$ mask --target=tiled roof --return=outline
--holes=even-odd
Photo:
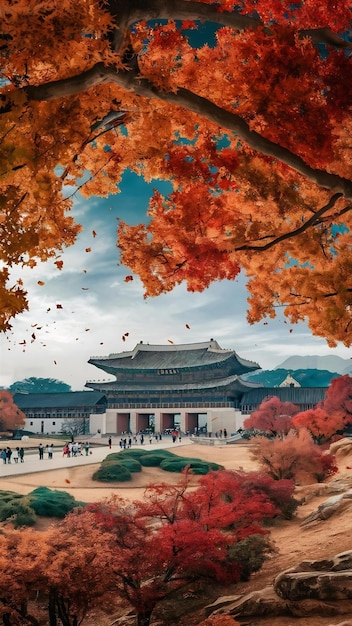
[[[113,370],[136,370],[143,371],[173,368],[182,369],[208,367],[212,365],[220,364],[230,359],[234,361],[233,366],[237,366],[238,374],[259,369],[260,366],[257,363],[240,358],[235,351],[222,349],[216,341],[210,340],[209,342],[164,346],[152,345],[140,343],[135,347],[133,351],[113,354],[104,357],[91,357],[88,362],[106,371],[113,372]]]
[[[288,387],[260,388],[258,387],[247,392],[243,397],[241,402],[245,405],[259,405],[265,397],[275,396],[284,402],[291,402],[298,405],[315,405],[325,398],[326,388],[322,387]]]
[[[105,400],[104,396],[101,392],[93,391],[79,391],[75,392],[51,393],[14,393],[14,403],[21,409],[48,408],[59,408],[89,406],[94,406],[101,403]]]
[[[202,382],[198,382],[173,384],[168,382],[164,384],[155,384],[136,383],[136,384],[116,382],[89,382],[85,385],[95,389],[107,392],[145,392],[150,393],[161,391],[195,391],[215,389],[221,387],[231,386],[243,392],[254,387],[257,387],[257,383],[253,383],[244,380],[236,375],[215,379]]]

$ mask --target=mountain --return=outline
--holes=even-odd
[[[296,355],[288,358],[274,369],[286,369],[290,371],[301,369],[311,369],[326,370],[330,372],[336,372],[341,375],[348,374],[352,375],[352,360],[343,358],[333,355],[320,356],[316,355],[312,355],[302,356]]]
[[[298,382],[301,387],[328,387],[332,379],[338,377],[338,373],[325,370],[313,369],[307,369],[289,370],[282,368],[272,370],[265,370],[258,372],[252,372],[242,376],[242,378],[251,382],[260,384],[266,387],[277,387],[284,381],[288,374],[289,374]]]

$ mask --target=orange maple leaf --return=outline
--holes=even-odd
[[[133,280],[133,276],[129,275],[127,275],[124,280],[124,282],[129,282]]]

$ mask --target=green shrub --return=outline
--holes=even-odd
[[[141,462],[136,459],[132,458],[124,457],[119,463],[128,469],[129,471],[133,473],[140,472],[142,471],[142,467]]]
[[[161,455],[157,452],[156,453],[152,453],[144,455],[145,456],[140,457],[140,464],[146,467],[158,467],[165,458],[165,456]]]
[[[83,506],[84,503],[76,501],[74,497],[65,491],[52,490],[46,487],[40,487],[30,492],[30,505],[34,510],[37,515],[51,517],[62,518],[74,508],[78,506]]]
[[[25,526],[33,526],[36,522],[36,515],[33,509],[30,505],[27,498],[25,498],[19,494],[16,495],[20,496],[9,501],[1,507],[0,514],[0,521],[4,521],[7,520],[12,522],[15,528],[19,528]]]
[[[17,499],[21,499],[23,496],[20,494],[15,492],[9,491],[0,491],[0,508],[4,502],[5,503],[12,501],[11,500]]]
[[[93,480],[104,482],[125,482],[131,480],[131,474],[128,468],[120,463],[113,461],[108,462],[103,462],[98,470],[92,476]]]
[[[127,456],[138,459],[147,453],[146,451],[142,449],[138,449],[126,448],[127,449],[122,449],[121,452],[117,453],[113,453],[113,454],[117,454],[119,459],[123,457]],[[107,458],[111,456],[109,454]]]
[[[241,572],[240,581],[248,581],[252,573],[260,570],[263,564],[275,550],[272,545],[271,545],[267,535],[251,535],[231,546],[228,551],[229,560],[240,564]]]
[[[121,460],[121,452],[116,452],[108,454],[102,462],[119,461]]]
[[[166,459],[162,460],[160,464],[160,468],[166,471],[174,472],[178,472],[180,473],[188,466],[193,473],[203,475],[207,474],[211,470],[219,470],[223,467],[215,463],[202,461],[202,460],[194,458],[184,458],[178,457],[171,459]]]

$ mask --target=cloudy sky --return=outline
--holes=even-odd
[[[242,357],[257,362],[264,369],[273,369],[291,355],[324,355],[333,354],[350,359],[350,350],[341,346],[332,351],[323,339],[315,338],[304,324],[289,326],[281,318],[249,327],[246,321],[246,291],[243,279],[217,283],[201,294],[190,294],[181,286],[170,294],[147,300],[143,300],[143,287],[138,278],[126,283],[123,278],[131,271],[120,265],[116,239],[117,217],[132,223],[142,222],[153,187],[166,191],[166,184],[147,186],[142,179],[126,173],[120,194],[108,199],[77,200],[74,209],[75,218],[83,224],[84,229],[75,245],[62,254],[64,266],[61,272],[50,262],[20,273],[29,292],[31,310],[16,319],[8,336],[0,335],[0,386],[4,387],[28,377],[54,378],[66,382],[75,390],[82,390],[87,380],[103,380],[104,373],[87,362],[90,357],[133,349],[138,342],[162,345],[205,341],[215,338],[222,348],[233,349]],[[40,287],[37,281],[41,281],[46,284]]]

